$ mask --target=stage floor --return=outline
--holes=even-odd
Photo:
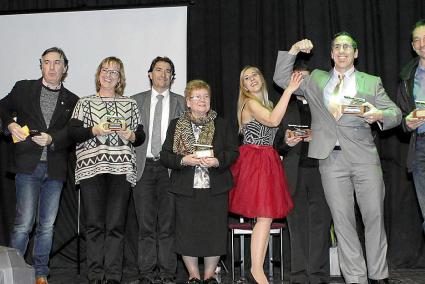
[[[395,270],[390,270],[390,283],[393,284],[425,284],[425,269],[399,269]],[[49,284],[78,284],[87,283],[86,276],[84,272],[81,273],[81,275],[77,275],[76,271],[71,271],[68,269],[55,269],[51,271],[51,276],[49,280]],[[221,273],[222,280],[221,283],[232,283],[231,273],[225,273]],[[333,278],[331,284],[344,284],[343,279]],[[269,283],[277,284],[281,284],[279,275],[275,275],[274,281]],[[177,280],[177,284],[182,284],[186,281],[184,277],[180,276]],[[241,280],[236,282],[238,283],[243,284],[245,281]],[[290,283],[285,278],[284,284]],[[132,283],[130,282],[121,282],[124,283]],[[284,276],[287,278],[287,275]]]

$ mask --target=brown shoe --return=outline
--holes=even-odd
[[[44,276],[40,276],[36,277],[36,284],[48,284],[47,278]]]

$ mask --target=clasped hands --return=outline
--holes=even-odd
[[[213,167],[217,167],[219,166],[219,162],[217,158],[213,157],[207,157],[199,158],[195,155],[197,154],[188,154],[182,158],[182,162],[184,165],[191,166],[199,166],[207,168]]]
[[[135,140],[135,136],[134,132],[129,129],[128,127],[124,129],[120,130],[110,130],[108,127],[108,122],[102,122],[98,124],[97,124],[92,127],[92,131],[93,135],[98,136],[108,135],[113,133],[117,133],[120,138],[124,140],[129,140],[127,141],[134,142]]]
[[[13,122],[8,125],[8,129],[9,131],[15,138],[19,142],[26,140],[29,135],[18,123],[14,122]],[[44,132],[40,132],[39,135],[32,136],[31,139],[33,142],[43,147],[51,144],[52,142],[52,137],[48,134]]]

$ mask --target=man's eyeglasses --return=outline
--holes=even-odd
[[[101,69],[101,74],[105,75],[109,75],[114,78],[118,78],[120,74],[120,72],[116,70],[111,70],[104,68]]]
[[[334,44],[332,47],[332,49],[336,51],[341,49],[342,48],[344,50],[350,50],[355,48],[352,45],[344,43],[345,44]]]
[[[195,95],[194,96],[190,96],[190,99],[194,101],[199,101],[203,100],[204,101],[208,101],[210,100],[210,96],[208,95],[203,96]]]

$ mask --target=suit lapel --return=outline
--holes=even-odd
[[[34,99],[33,105],[34,107],[34,112],[36,115],[43,129],[36,129],[39,130],[47,129],[47,128],[42,112],[40,103],[40,99],[42,86],[42,79],[41,79],[37,81],[37,82],[34,86],[33,90],[33,94],[32,96]]]
[[[367,95],[366,86],[366,82],[365,77],[364,77],[362,72],[356,71],[355,70],[356,82],[356,89],[357,91],[355,97],[365,98],[366,93]]]
[[[142,113],[143,118],[144,128],[146,134],[146,139],[149,139],[149,128],[150,116],[150,112],[151,98],[152,92],[150,91],[141,99],[143,100],[142,102],[143,110],[142,108],[143,115]],[[147,143],[147,142],[148,141],[144,142]]]
[[[171,92],[170,93],[170,98],[169,96],[170,102],[169,117],[169,121],[167,122],[171,123],[170,122],[175,116],[176,108],[177,104],[177,100]]]
[[[328,72],[330,73],[322,72],[317,74],[319,75],[314,78],[321,92],[321,96],[318,96],[318,99],[320,103],[321,104],[327,108],[327,106],[325,106],[324,99],[324,90],[330,79],[332,75],[332,71]]]
[[[50,122],[49,127],[50,128],[54,125],[61,115],[64,115],[68,110],[66,109],[67,103],[67,98],[65,94],[63,89],[60,90],[58,98],[55,108],[55,109]]]

